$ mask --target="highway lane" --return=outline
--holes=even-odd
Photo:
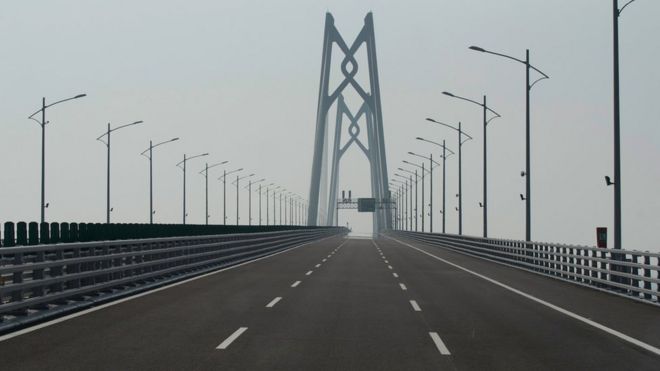
[[[350,239],[332,238],[118,304],[48,327],[0,342],[0,368],[11,370],[185,370],[190,369],[363,370],[441,370],[618,369],[657,369],[660,357],[609,334],[423,253],[424,251],[483,274],[657,346],[660,322],[659,309],[423,244],[402,243],[389,239]]]

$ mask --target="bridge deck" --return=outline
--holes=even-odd
[[[660,347],[660,312],[658,308],[448,251],[415,243],[402,243],[389,239],[376,240],[332,238],[99,309],[77,314],[73,318],[21,335],[0,337],[1,369],[42,370],[65,370],[272,369],[386,369],[399,370],[452,369],[501,370],[558,369],[657,369],[660,356],[607,332],[614,329],[653,347]],[[606,327],[600,328],[571,316],[573,312]],[[538,301],[541,300],[569,311],[563,313]]]

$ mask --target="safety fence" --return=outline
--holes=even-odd
[[[307,228],[309,229],[273,232],[229,234],[205,236],[126,240],[57,244],[0,248],[0,332],[5,332],[20,326],[84,307],[202,273],[267,255],[292,247],[335,235],[347,234],[346,228]]]
[[[253,233],[300,229],[306,229],[306,226],[275,225],[266,226],[248,225],[207,225],[173,224],[95,223],[55,222],[51,223],[23,222],[5,222],[3,226],[3,237],[0,241],[0,246],[10,247],[20,245],[29,245],[112,240],[187,236],[214,235],[232,233]]]
[[[489,259],[552,277],[612,292],[642,301],[658,305],[660,294],[660,253],[655,253],[630,250],[618,250],[550,243],[534,242],[466,236],[402,231],[388,231],[392,236],[405,238]]]

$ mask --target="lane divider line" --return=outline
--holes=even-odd
[[[237,330],[231,335],[216,347],[216,349],[223,350],[227,348],[232,343],[249,328],[245,327],[241,327]]]
[[[337,236],[329,236],[319,240],[307,242],[296,246],[291,247],[281,251],[255,259],[246,261],[241,263],[202,274],[150,290],[126,297],[64,316],[39,324],[0,336],[0,342],[1,342],[63,322],[113,306],[149,295],[194,281],[201,279],[250,264],[264,260],[272,257],[292,251],[304,246],[330,239]],[[345,240],[342,244],[346,243]]]
[[[316,264],[315,267],[318,268],[322,265],[320,264]]]
[[[402,283],[399,283],[400,287],[403,291],[406,291],[407,289],[406,285]]]
[[[390,269],[392,269],[394,268],[390,265],[388,265],[389,270]]]
[[[399,275],[397,273],[393,273],[393,275],[395,278],[399,278]]]
[[[325,258],[321,260],[323,261],[321,262],[326,262],[327,260],[327,258]]]
[[[411,300],[409,301],[414,311],[420,312],[421,310],[420,306],[418,304],[415,300]]]
[[[514,288],[496,280],[444,259],[430,253],[424,250],[394,238],[387,236],[386,237],[395,241],[405,246],[407,246],[431,257],[489,282],[504,289],[519,295],[544,306],[598,329],[657,355],[660,355],[660,348],[654,346],[637,339],[570,311],[529,294]]]
[[[282,298],[283,297],[276,297],[270,302],[266,305],[266,308],[271,308],[275,306]]]
[[[442,356],[443,355],[451,355],[450,351],[448,349],[437,333],[438,332],[429,332],[429,334],[433,341],[436,347]]]
[[[314,272],[311,270],[307,272],[306,275],[308,276],[312,274]]]
[[[290,286],[293,288],[297,287],[301,282],[300,280],[299,280],[295,282]]]

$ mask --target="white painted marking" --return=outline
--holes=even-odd
[[[311,270],[307,272],[306,275],[310,275],[314,272],[312,271]]]
[[[389,261],[387,260],[383,261],[387,264],[389,264]]]
[[[415,300],[410,300],[410,303],[413,308],[414,311],[419,311],[417,312],[421,311],[421,309],[418,304]]]
[[[279,302],[282,298],[283,297],[276,297],[270,302],[266,305],[267,308],[271,308]]]
[[[400,276],[396,273],[393,273],[393,275],[396,279],[397,278]]]
[[[391,265],[388,265],[389,270],[390,269],[393,269]]]
[[[331,254],[326,257],[329,258],[333,255]]]
[[[243,333],[249,328],[246,327],[241,327],[237,330],[220,344],[215,348],[217,349],[225,349]]]
[[[321,262],[326,262],[327,260],[327,258],[325,258],[321,260],[323,261]]]
[[[450,351],[448,349],[440,337],[436,332],[429,332],[429,334],[437,348],[439,352],[443,355],[451,355]]]
[[[322,265],[320,264],[316,264],[315,267],[318,268]]]
[[[434,255],[424,250],[388,236],[385,236],[403,245],[411,248],[463,271],[485,280],[493,284],[531,300],[581,322],[603,331],[655,354],[660,356],[660,348],[651,345],[594,321],[575,313],[519,290],[486,276]]]
[[[298,281],[294,282],[291,286],[293,288],[297,287],[301,282],[302,281]]]
[[[317,241],[313,241],[302,244],[268,255],[252,260],[247,261],[231,266],[199,275],[151,290],[140,293],[117,300],[55,319],[17,331],[0,336],[0,342],[4,341],[29,333],[91,313],[110,307],[129,301],[152,294],[210,276],[229,270],[276,256],[299,248],[310,244],[319,242],[335,237],[330,236]],[[345,240],[342,244],[346,243]]]
[[[400,286],[402,290],[406,291],[407,289],[406,285],[402,283],[399,283]]]

